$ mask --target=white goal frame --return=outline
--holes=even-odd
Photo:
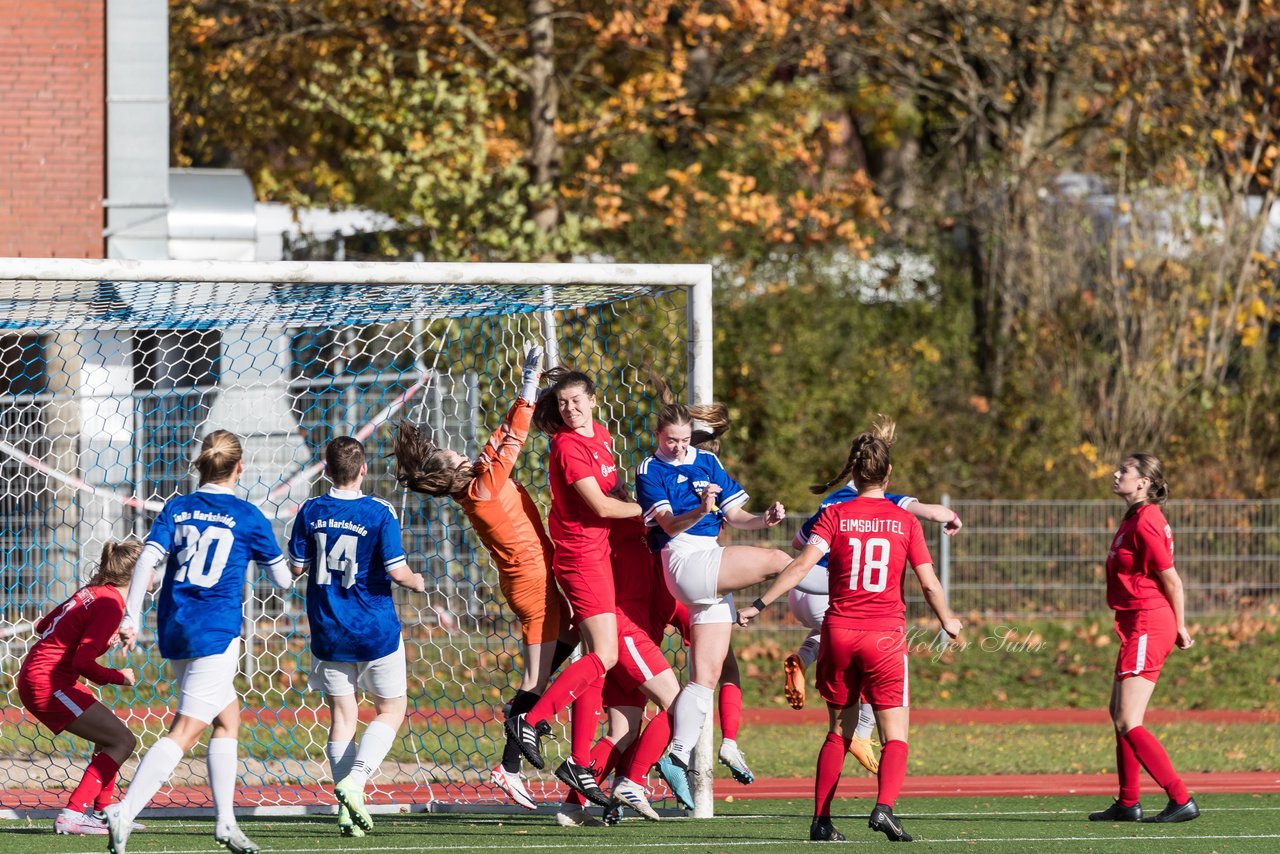
[[[548,304],[555,304],[554,290],[572,286],[667,287],[686,291],[687,386],[689,403],[709,403],[712,399],[713,373],[712,299],[713,267],[709,264],[524,263],[329,262],[140,261],[39,258],[0,258],[0,321],[8,321],[7,332],[23,329],[16,308],[34,295],[34,286],[64,283],[70,286],[104,283],[221,283],[270,287],[281,284],[306,285],[512,285],[548,288]],[[710,718],[695,753],[695,767],[701,772],[695,779],[695,818],[714,815],[712,724]],[[314,811],[312,807],[260,806],[240,810],[247,814],[280,815]],[[56,814],[57,810],[0,810],[0,820]],[[486,808],[467,805],[427,804],[427,811],[474,811]],[[554,345],[554,322],[549,311],[544,316],[544,334]],[[176,815],[191,811],[180,809],[165,813]]]

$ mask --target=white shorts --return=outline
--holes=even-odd
[[[827,595],[806,593],[794,587],[788,594],[788,600],[791,612],[803,625],[813,631],[820,630],[831,598]]]
[[[177,713],[210,724],[233,701],[237,699],[234,681],[238,672],[241,647],[241,639],[236,636],[222,653],[190,659],[170,660],[176,672],[175,680],[178,696]]]
[[[390,699],[407,696],[407,671],[405,647],[402,639],[396,650],[386,656],[367,662],[324,661],[314,660],[311,685],[328,696],[349,696],[355,694],[357,689],[371,693],[382,699]]]
[[[661,556],[667,587],[674,597],[689,608],[691,624],[736,622],[737,614],[732,594],[718,595],[718,577],[722,558],[725,550],[714,537],[681,536],[672,539],[662,550]]]

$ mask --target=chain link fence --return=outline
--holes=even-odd
[[[935,566],[946,587],[951,607],[961,615],[977,614],[989,619],[1070,618],[1105,611],[1105,557],[1125,509],[1120,501],[947,501],[961,518],[965,526],[954,538],[942,537],[940,526],[924,523]],[[1280,500],[1172,500],[1163,508],[1174,533],[1175,561],[1185,585],[1187,616],[1226,614],[1280,603]],[[767,545],[791,551],[791,538],[802,517],[771,531],[731,533],[733,543]],[[907,582],[908,618],[930,617],[914,583]],[[737,598],[748,602],[754,594],[750,590]],[[775,609],[773,619],[779,619],[786,609]],[[792,624],[788,614],[782,624]]]

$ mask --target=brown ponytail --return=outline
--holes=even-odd
[[[1151,454],[1143,452],[1129,454],[1126,459],[1133,462],[1135,470],[1140,477],[1147,478],[1150,482],[1146,497],[1141,501],[1130,506],[1126,512],[1125,518],[1132,516],[1141,507],[1149,504],[1162,505],[1166,502],[1169,494],[1169,487],[1164,475],[1161,462],[1158,458]]]
[[[445,496],[464,491],[475,477],[475,464],[469,461],[457,466],[451,465],[451,456],[446,454],[445,450],[424,436],[420,430],[407,422],[402,421],[398,424],[393,453],[396,459],[395,478],[400,485],[416,493],[434,496]]]
[[[87,586],[116,586],[120,587],[128,585],[132,577],[135,564],[142,551],[143,545],[138,539],[131,538],[121,541],[109,541],[103,545],[97,570],[89,581]]]
[[[836,484],[852,480],[860,492],[866,486],[880,485],[887,478],[890,464],[890,451],[896,434],[896,423],[881,414],[873,423],[869,430],[858,435],[853,441],[845,466],[837,476],[824,484],[813,484],[809,490],[815,494],[823,494]]]
[[[691,425],[691,445],[717,454],[719,448],[719,438],[731,425],[727,405],[717,402],[708,404],[686,405],[678,402],[668,383],[649,368],[649,381],[656,391],[659,402],[663,404],[657,413],[655,433],[673,425]]]
[[[194,464],[200,476],[200,485],[225,480],[233,474],[237,464],[242,460],[243,452],[239,439],[229,431],[221,429],[207,434],[202,442],[200,453]]]

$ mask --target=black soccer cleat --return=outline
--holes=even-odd
[[[868,827],[874,831],[883,832],[890,842],[908,842],[913,841],[913,837],[906,832],[900,822],[894,815],[891,807],[883,804],[876,804],[869,817]]]
[[[565,759],[554,771],[555,776],[569,787],[593,803],[606,808],[612,804],[612,800],[600,787],[591,768],[574,763],[571,759]]]
[[[832,823],[830,817],[816,817],[812,820],[809,832],[809,841],[814,842],[841,842],[846,841],[845,836],[838,831]]]
[[[1141,819],[1145,823],[1173,823],[1190,821],[1200,817],[1200,812],[1194,799],[1189,797],[1185,803],[1179,804],[1170,799],[1164,809],[1156,815]]]
[[[1089,813],[1088,820],[1092,822],[1141,822],[1143,818],[1143,810],[1140,803],[1129,806],[1125,806],[1116,801],[1105,810]]]
[[[623,807],[616,803],[614,803],[604,811],[602,815],[602,819],[607,826],[615,826],[619,824],[623,817]]]
[[[541,770],[546,766],[541,750],[541,738],[551,733],[551,726],[544,720],[534,726],[527,723],[525,714],[505,719],[504,730],[508,740],[514,740],[519,747],[522,755],[535,768]]]

